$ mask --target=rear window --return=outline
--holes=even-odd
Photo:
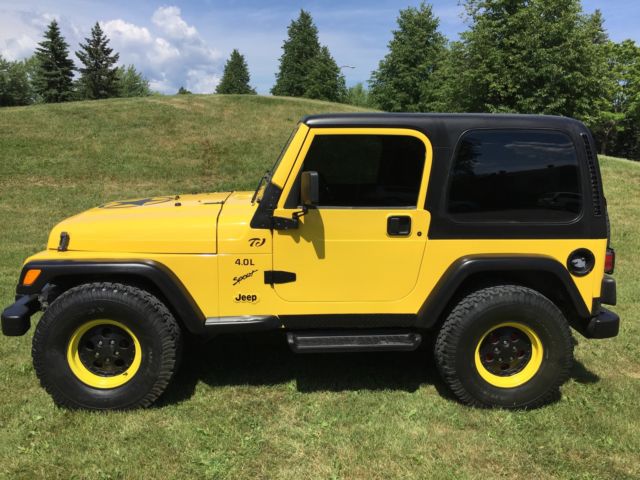
[[[490,221],[499,222],[565,222],[574,220],[582,210],[578,163],[575,147],[569,136],[561,132],[545,130],[477,130],[465,133],[459,143],[452,168],[447,206],[448,213],[454,220],[474,222]]]

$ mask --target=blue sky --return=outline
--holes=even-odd
[[[112,40],[112,45],[120,54],[121,63],[136,65],[151,82],[153,88],[164,93],[174,93],[182,85],[195,92],[209,93],[214,89],[221,75],[225,59],[233,48],[237,48],[247,57],[253,84],[260,93],[267,93],[272,86],[287,26],[302,8],[310,11],[319,29],[321,42],[329,47],[338,64],[356,67],[343,69],[348,85],[367,80],[385,53],[399,9],[418,4],[418,0],[413,1],[369,0],[264,1],[216,0],[167,1],[143,0],[0,0],[0,54],[11,59],[23,58],[32,54],[46,24],[53,18],[57,19],[73,51],[86,35],[95,21],[99,21]],[[583,0],[584,11],[602,10],[610,37],[617,41],[630,37],[640,43],[640,0],[610,0],[606,2]],[[440,21],[440,29],[449,39],[455,39],[466,27],[458,1],[433,0],[434,10]]]

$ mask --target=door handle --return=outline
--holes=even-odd
[[[411,232],[411,217],[406,215],[400,216],[389,216],[387,219],[387,232],[389,236],[408,236]]]

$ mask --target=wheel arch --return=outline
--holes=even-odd
[[[56,285],[53,295],[56,296],[77,285],[99,281],[114,281],[138,287],[147,291],[155,296],[167,306],[180,324],[191,333],[201,333],[204,328],[205,317],[193,298],[174,272],[161,263],[151,260],[137,261],[113,261],[107,260],[79,261],[75,260],[55,261],[31,261],[23,267],[16,292],[20,295],[37,293],[42,292],[46,285]],[[36,282],[29,286],[22,285],[24,276],[29,269],[40,269],[41,273]]]
[[[541,293],[555,303],[571,323],[576,319],[582,319],[591,317],[591,309],[585,303],[570,274],[562,264],[553,258],[541,255],[496,256],[492,255],[479,255],[459,258],[445,272],[430,294],[423,303],[417,315],[417,324],[420,328],[435,329],[443,322],[446,315],[460,300],[470,293],[481,288],[503,284],[511,284],[528,287]]]

